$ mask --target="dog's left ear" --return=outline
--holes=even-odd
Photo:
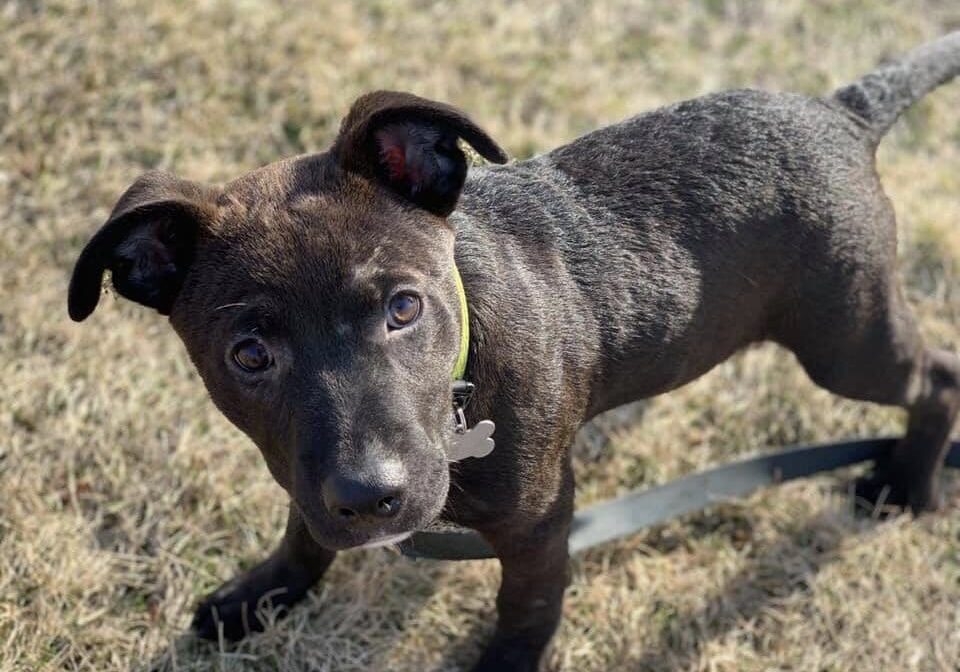
[[[467,161],[456,141],[461,138],[469,144],[484,158],[495,163],[505,163],[508,157],[495,141],[460,111],[449,105],[424,99],[407,93],[378,90],[358,98],[343,121],[332,151],[334,158],[342,168],[380,182],[414,204],[440,216],[448,216],[455,207],[466,176]]]

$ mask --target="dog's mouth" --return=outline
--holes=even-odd
[[[378,538],[374,538],[369,541],[358,546],[356,548],[368,549],[396,545],[409,538],[415,532],[406,532],[406,533],[386,535]]]
[[[315,541],[323,547],[335,550],[369,549],[393,546],[399,544],[414,535],[422,526],[397,532],[393,530],[341,530],[321,532],[308,523],[307,527]]]

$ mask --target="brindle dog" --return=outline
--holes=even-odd
[[[487,134],[455,108],[404,93],[376,92],[357,99],[330,151],[278,161],[223,186],[200,185],[154,171],[135,181],[79,257],[69,291],[69,315],[83,321],[97,306],[105,269],[119,294],[169,315],[218,408],[259,446],[274,477],[291,497],[286,537],[269,558],[208,597],[195,614],[198,633],[238,638],[260,625],[248,610],[272,590],[274,603],[293,604],[322,576],[339,549],[395,542],[440,517],[479,530],[497,552],[503,569],[496,632],[475,670],[534,670],[558,624],[568,573],[567,537],[575,496],[569,446],[580,424],[608,408],[678,388],[750,343],[770,339],[791,349],[816,383],[845,397],[904,407],[910,413],[906,436],[859,486],[859,494],[925,511],[937,508],[937,477],[960,402],[960,359],[923,343],[895,276],[895,215],[875,172],[875,148],[903,109],[960,71],[960,33],[953,32],[823,98],[740,90],[684,101],[597,131],[534,159],[468,171],[460,140],[495,164],[508,157]],[[465,284],[471,336],[467,377],[478,386],[467,420],[495,420],[497,448],[488,457],[447,464],[452,435],[451,372],[458,355],[461,316],[455,269]]]

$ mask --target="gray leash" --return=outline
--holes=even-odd
[[[575,513],[569,538],[569,553],[574,554],[607,542],[628,536],[641,530],[728,499],[744,497],[763,487],[875,459],[889,452],[896,443],[896,438],[875,438],[792,448],[774,453],[748,458],[691,475],[613,500],[593,505]],[[481,535],[473,531],[426,531],[418,532],[400,545],[401,552],[408,557],[451,560],[485,559],[497,556]],[[946,459],[946,466],[960,469],[960,441],[953,443]]]

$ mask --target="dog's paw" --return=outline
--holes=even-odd
[[[200,638],[217,641],[222,637],[229,641],[239,641],[250,634],[263,631],[270,617],[284,617],[288,607],[303,598],[310,586],[310,582],[296,581],[278,581],[276,573],[265,563],[226,583],[202,600],[193,617],[192,628]]]
[[[543,657],[543,648],[533,647],[526,641],[517,639],[510,640],[495,638],[487,647],[479,660],[472,669],[472,672],[536,672],[541,669],[541,661]]]
[[[883,517],[908,509],[916,515],[937,511],[940,507],[941,501],[937,491],[922,484],[911,486],[901,477],[893,477],[884,469],[870,475],[857,479],[854,485],[854,493],[861,510],[866,513]]]

